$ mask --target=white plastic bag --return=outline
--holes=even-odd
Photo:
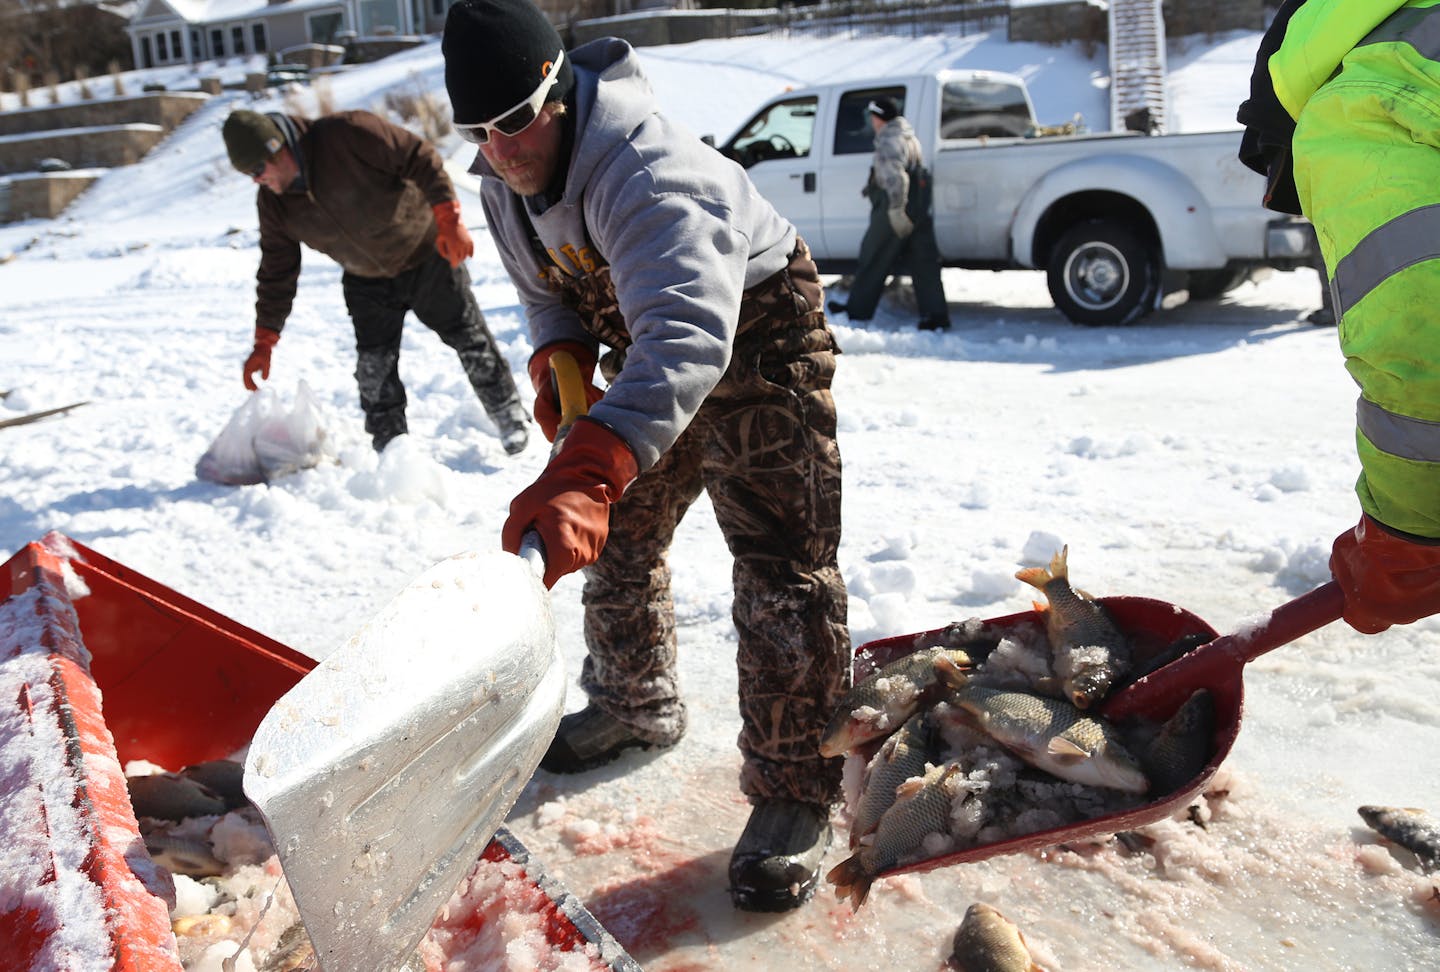
[[[292,472],[317,465],[328,457],[326,430],[319,404],[303,379],[298,384],[293,404],[287,403],[268,385],[247,396],[196,465],[196,476],[207,481],[231,485],[252,484],[269,481]]]

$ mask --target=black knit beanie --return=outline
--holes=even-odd
[[[888,122],[901,115],[901,109],[894,98],[886,96],[876,97],[871,103],[870,113],[880,118],[884,121]]]
[[[558,32],[531,0],[461,0],[449,9],[442,39],[442,52],[445,62],[445,78],[455,124],[473,124],[490,121],[532,95],[564,46]],[[574,75],[568,56],[563,60],[556,84],[547,95],[546,102],[562,100],[574,86]]]

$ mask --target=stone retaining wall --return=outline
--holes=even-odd
[[[94,126],[109,126],[137,123],[159,126],[166,131],[171,130],[208,100],[209,95],[198,92],[165,92],[99,100],[75,102],[51,106],[39,106],[0,112],[0,135],[7,135]]]
[[[111,167],[133,164],[139,160],[165,137],[166,131],[159,125],[133,124],[52,131],[0,137],[0,175],[35,171],[43,159],[60,158],[74,168]]]
[[[0,181],[0,223],[41,218],[52,218],[60,214],[66,206],[98,179],[103,171],[88,170],[71,172],[18,175]]]

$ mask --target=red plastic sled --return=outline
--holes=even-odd
[[[0,828],[29,873],[5,874],[0,889],[0,972],[79,968],[103,960],[116,972],[180,971],[166,900],[170,875],[154,865],[144,847],[123,776],[123,765],[139,758],[171,769],[233,756],[246,745],[273,703],[313,667],[314,661],[56,532],[20,550],[6,563],[0,608]],[[537,898],[547,942],[559,953],[595,944],[605,967],[626,971],[640,968],[584,907],[545,873],[514,837],[502,828],[481,858],[481,867],[518,862],[541,893]],[[108,956],[89,955],[98,945]]]

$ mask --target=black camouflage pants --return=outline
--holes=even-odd
[[[410,311],[458,355],[468,379],[487,414],[498,422],[507,409],[521,407],[518,391],[507,363],[500,355],[471,290],[470,279],[464,263],[454,269],[437,253],[415,268],[392,278],[366,278],[347,273],[342,276],[343,295],[355,330],[357,360],[355,375],[366,428],[378,449],[395,436],[407,431],[405,412],[407,397],[399,376],[398,365],[405,314]]]
[[[841,467],[831,386],[838,349],[822,314],[823,296],[813,262],[801,241],[789,267],[745,293],[731,367],[674,446],[638,478],[611,512],[609,539],[598,561],[588,569],[584,591],[587,648],[580,682],[592,701],[652,742],[673,742],[685,731],[686,712],[677,681],[675,619],[666,557],[677,525],[703,489],[707,491],[733,559],[733,617],[738,635],[741,791],[752,797],[782,797],[829,805],[838,798],[842,761],[817,754],[822,731],[851,680],[846,591],[836,561],[841,529]],[[603,315],[614,328],[613,287],[606,293],[570,294],[576,309],[599,329]]]

